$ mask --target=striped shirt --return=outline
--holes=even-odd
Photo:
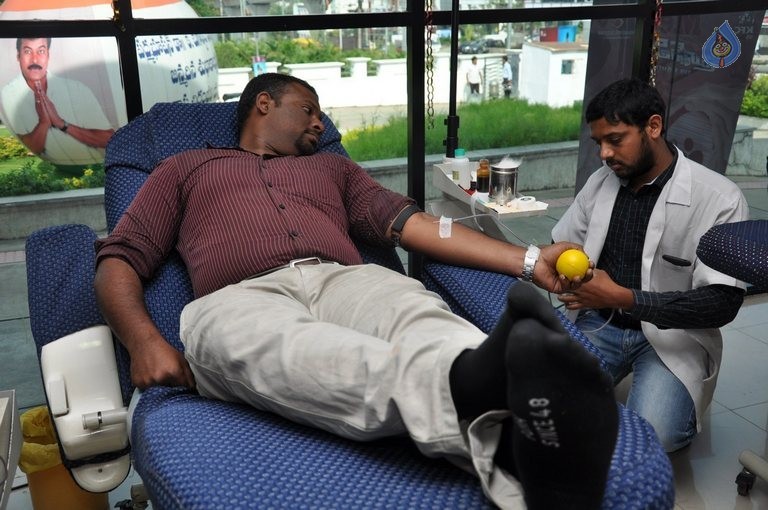
[[[626,184],[620,187],[614,206],[605,243],[596,266],[606,271],[617,284],[632,290],[635,304],[630,313],[615,311],[610,323],[625,329],[640,329],[640,321],[650,322],[663,329],[671,328],[680,329],[720,327],[731,320],[743,302],[743,292],[740,288],[721,285],[711,285],[689,290],[670,292],[651,292],[641,290],[642,251],[651,214],[663,188],[672,177],[677,160],[677,149],[669,147],[675,156],[670,166],[652,182],[633,192]],[[612,309],[604,309],[599,312],[604,317],[609,317]]]
[[[293,259],[315,256],[348,265],[363,263],[351,237],[376,245],[393,246],[386,232],[397,213],[414,200],[383,188],[360,167],[347,158],[327,152],[308,156],[263,157],[237,148],[212,148],[184,152],[162,162],[148,178],[110,236],[97,242],[97,264],[106,257],[119,257],[132,266],[143,281],[149,280],[173,249],[179,253],[189,272],[195,296],[200,297],[255,274],[287,263]]]

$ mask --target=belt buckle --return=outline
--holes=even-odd
[[[315,265],[322,264],[322,260],[319,257],[315,256],[314,257],[310,257],[298,259],[291,260],[288,265],[288,267],[292,268],[297,265],[302,265],[311,262]]]

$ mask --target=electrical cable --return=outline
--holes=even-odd
[[[599,327],[595,329],[591,330],[582,330],[583,333],[595,333],[601,330],[607,326],[609,324],[613,317],[616,310],[615,309],[611,309],[611,313],[604,323]]]

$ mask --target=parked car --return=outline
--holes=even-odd
[[[463,54],[469,54],[486,53],[489,51],[487,45],[485,44],[485,40],[475,40],[469,42],[461,43],[459,46],[459,52]]]
[[[486,48],[505,48],[506,46],[505,41],[501,40],[502,39],[486,37],[487,38],[483,39],[483,43],[485,44]]]

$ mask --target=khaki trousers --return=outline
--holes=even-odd
[[[450,393],[449,370],[457,355],[485,340],[486,334],[453,313],[437,295],[426,290],[420,282],[374,264],[351,266],[323,264],[296,266],[235,284],[191,302],[181,315],[181,338],[200,393],[211,398],[244,403],[355,440],[368,440],[407,433],[424,455],[444,458],[477,474],[487,496],[503,508],[524,508],[518,482],[492,463],[505,411],[492,411],[468,424],[459,424]]]

